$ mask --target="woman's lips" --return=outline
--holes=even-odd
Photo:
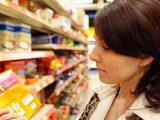
[[[98,71],[101,71],[106,72],[102,69],[98,68],[97,67]]]

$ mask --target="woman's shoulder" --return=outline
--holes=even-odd
[[[135,114],[144,120],[160,120],[160,111],[157,111],[151,108],[146,107],[149,105],[149,104],[145,96],[145,94],[141,94],[132,105],[129,110],[131,112]]]

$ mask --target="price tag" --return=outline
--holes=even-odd
[[[54,45],[53,44],[53,49],[57,49],[58,47]]]
[[[0,0],[0,3],[4,5],[8,6],[8,4],[6,0]]]
[[[31,13],[28,11],[26,11],[26,15],[30,17],[33,17]],[[35,17],[34,19],[36,19]]]
[[[50,78],[49,81],[49,83],[52,83],[53,82],[53,78]]]
[[[0,61],[2,61],[3,60],[0,56]]]
[[[56,93],[56,95],[59,95],[60,91],[61,90],[57,90]]]
[[[57,74],[60,74],[60,70],[57,70]]]
[[[48,117],[46,115],[41,119],[44,120],[48,120]]]
[[[46,87],[47,85],[47,84],[45,80],[42,84],[43,87]]]
[[[41,90],[43,88],[39,85],[38,84],[35,88],[37,92]]]

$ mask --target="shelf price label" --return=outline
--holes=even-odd
[[[49,83],[52,83],[53,82],[53,78],[50,78],[49,81]]]
[[[1,56],[0,59],[1,62],[3,60]]]
[[[39,85],[38,84],[35,88],[37,92],[41,90],[43,88]]]
[[[42,81],[42,86],[45,87],[47,86],[47,84],[45,80],[43,83]]]
[[[48,117],[46,115],[40,120],[48,120]]]
[[[62,72],[59,70],[57,70],[57,74],[60,74]]]
[[[8,4],[6,0],[0,0],[0,4],[4,4],[2,5],[8,6]]]

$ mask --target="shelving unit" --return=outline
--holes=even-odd
[[[39,45],[34,44],[33,46],[32,44],[32,48],[37,50],[38,49],[45,49],[50,50],[48,49],[52,50],[50,49],[55,50],[77,50],[86,51],[89,49],[85,48],[74,47],[70,47],[65,45],[51,44],[37,44]]]
[[[72,92],[75,92],[76,91],[78,87],[85,78],[84,76],[76,85],[73,89]]]
[[[40,81],[32,85],[26,87],[33,93],[36,93],[41,91],[41,90],[55,81],[55,78],[52,76],[44,76],[39,80]]]
[[[0,3],[0,14],[2,14],[10,17],[23,22],[24,23],[25,23],[31,26],[32,28],[33,29],[43,31],[40,29],[48,30],[48,32],[54,32],[56,33],[72,39],[79,42],[86,44],[88,44],[87,41],[83,40],[80,38],[76,36],[71,34],[71,33],[66,32],[63,30],[50,24],[50,23],[45,21],[35,14],[21,7],[14,4],[8,0],[1,0]]]
[[[87,57],[84,57],[80,59],[68,64],[61,67],[56,70],[57,72],[55,73],[60,74],[68,69],[72,68],[73,66],[87,59]]]
[[[39,58],[44,57],[48,57],[55,56],[54,52],[52,51],[33,51],[31,52],[0,52],[0,62],[3,61],[19,60],[26,59]]]
[[[38,112],[34,115],[32,117],[30,120],[46,120],[55,112],[55,108],[54,108],[53,104],[45,104],[44,106],[39,109],[39,111],[36,111]]]
[[[86,67],[87,66],[84,67],[80,70],[76,72],[69,78],[60,86],[55,90],[55,94],[58,96],[61,92],[62,91],[67,87],[65,86],[68,86],[75,78],[79,76]]]
[[[86,32],[78,25],[79,24],[75,22],[75,21],[69,13],[70,12],[68,12],[62,7],[58,1],[59,0],[35,0],[34,1],[42,3],[40,4],[45,4],[52,9],[58,13],[58,14],[63,15],[69,18],[71,21],[73,27],[79,30],[84,34],[87,36]]]
[[[0,16],[4,16],[8,20],[10,20],[14,22],[23,23],[28,25],[32,27],[30,28],[38,32],[46,33],[50,35],[54,33],[61,35],[72,40],[77,41],[82,44],[86,47],[70,47],[66,45],[54,44],[43,44],[39,45],[33,44],[31,48],[35,51],[29,52],[0,52],[0,62],[8,61],[23,60],[37,58],[52,57],[56,57],[55,51],[63,50],[69,52],[71,51],[78,52],[78,54],[83,54],[87,52],[88,50],[89,49],[85,46],[88,44],[87,39],[87,35],[85,31],[81,28],[67,11],[59,4],[58,0],[34,0],[46,5],[61,15],[68,17],[71,21],[73,29],[74,28],[80,31],[85,35],[86,39],[85,39],[81,37],[77,36],[71,32],[68,32],[44,20],[35,14],[23,8],[12,3],[11,1],[7,0],[0,0]],[[64,83],[57,88],[56,88],[54,92],[57,96],[73,81],[86,69],[87,65],[86,61],[87,61],[88,56],[85,54],[84,57],[78,59],[59,68],[54,71],[55,72],[55,76],[52,75],[44,76],[36,83],[31,85],[25,86],[34,94],[41,94],[41,92],[44,96],[45,89],[46,89],[51,86],[50,85],[56,81],[58,81],[56,77],[59,75],[60,76],[63,72],[68,70],[78,64],[80,63],[85,66],[74,72],[73,73],[71,77],[67,79]],[[56,112],[55,108],[53,104],[45,104],[42,101],[43,105],[36,113],[34,114],[30,120],[48,120],[48,119],[52,114]],[[84,76],[77,84],[75,88],[74,89],[76,90],[84,78]],[[76,102],[80,96],[80,93],[73,104],[73,107],[76,103]]]

